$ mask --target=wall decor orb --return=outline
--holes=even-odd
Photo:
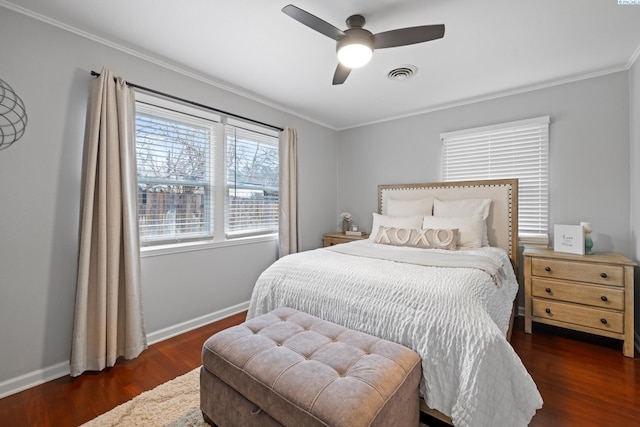
[[[7,83],[0,79],[0,150],[6,149],[23,136],[27,122],[27,116],[25,107],[23,102],[14,91]]]

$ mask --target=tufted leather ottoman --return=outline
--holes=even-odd
[[[421,377],[421,363],[418,354],[403,346],[355,331],[290,308],[280,308],[213,335],[203,345],[200,381],[201,409],[206,421],[223,427],[234,426],[342,426],[346,427],[369,426],[419,426],[419,384]]]

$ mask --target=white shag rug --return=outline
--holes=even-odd
[[[200,409],[199,382],[199,367],[190,372],[158,386],[150,391],[145,392],[86,423],[81,427],[144,426],[193,427],[210,427],[204,421]]]

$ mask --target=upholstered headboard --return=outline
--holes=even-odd
[[[412,184],[378,185],[378,212],[385,215],[388,198],[399,199],[420,199],[432,197],[442,200],[454,200],[474,198],[487,198],[492,200],[490,212],[486,221],[488,238],[491,246],[503,248],[508,254],[514,267],[517,268],[518,195],[518,179],[491,180],[445,182]]]

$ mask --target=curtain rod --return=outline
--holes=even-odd
[[[283,128],[262,122],[249,118],[212,107],[192,101],[172,95],[125,81],[128,86],[158,95],[195,106],[231,117],[270,128],[279,131],[283,131]],[[92,70],[91,73],[92,76],[98,77],[102,74]]]

